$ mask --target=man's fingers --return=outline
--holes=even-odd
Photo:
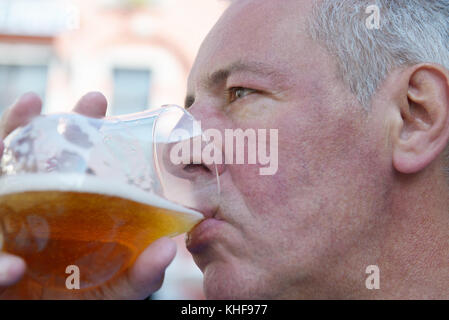
[[[3,139],[17,127],[26,125],[32,118],[38,116],[41,112],[42,106],[42,102],[38,95],[30,92],[23,95],[10,107],[6,110],[2,117],[0,121],[0,139],[4,140]]]
[[[0,253],[0,292],[5,287],[10,286],[14,284],[21,279],[25,271],[26,267],[24,260],[18,257],[8,254],[4,253]]]
[[[125,299],[143,299],[149,296],[161,287],[165,274],[165,270],[174,258],[176,254],[176,243],[171,239],[164,237],[151,244],[138,258],[134,264],[130,269],[126,278],[127,280],[126,288],[121,285],[120,295]]]
[[[144,250],[124,276],[121,276],[114,281],[101,288],[98,292],[94,291],[85,298],[95,299],[100,298],[113,299],[142,300],[149,296],[160,288],[164,278],[165,270],[176,255],[176,243],[170,239],[165,237],[157,240]]]
[[[10,107],[5,111],[0,121],[0,139],[2,140],[11,132],[18,127],[26,125],[31,119],[37,116],[41,113],[42,106],[42,102],[38,95],[31,92],[23,95]],[[81,98],[73,110],[76,112],[91,117],[100,118],[105,116],[107,107],[107,101],[104,95],[98,92],[90,92]]]
[[[139,257],[129,272],[129,279],[132,287],[136,290],[138,294],[141,293],[143,297],[147,297],[161,287],[165,273],[165,270],[175,257],[177,249],[176,243],[172,240],[166,237],[164,237],[156,241],[145,250]]]
[[[103,94],[99,92],[90,92],[85,95],[79,100],[74,109],[74,112],[90,117],[95,118],[101,118],[105,116],[107,108],[107,100]]]

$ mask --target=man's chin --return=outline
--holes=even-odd
[[[249,270],[243,266],[235,266],[231,263],[220,261],[214,261],[207,264],[203,270],[204,276],[204,280],[203,285],[204,289],[204,293],[207,299],[216,300],[240,300],[263,299],[271,299],[268,295],[273,290],[269,290],[264,277],[253,270]]]

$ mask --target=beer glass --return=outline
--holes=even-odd
[[[20,282],[20,297],[38,298],[46,289],[63,295],[69,290],[88,290],[102,285],[123,273],[150,243],[163,236],[175,236],[189,230],[203,218],[202,210],[210,210],[216,206],[219,198],[219,183],[215,164],[202,165],[194,151],[201,152],[201,148],[193,148],[194,143],[204,146],[204,136],[199,125],[191,115],[181,107],[172,105],[135,114],[99,119],[90,118],[73,113],[39,116],[26,126],[17,129],[4,140],[5,148],[1,163],[0,192],[0,249],[23,258],[27,264],[27,274]],[[79,275],[78,286],[76,280],[70,277],[71,273]],[[179,161],[180,153],[185,161]]]

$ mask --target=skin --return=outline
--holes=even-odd
[[[202,124],[203,129],[279,129],[279,170],[273,176],[259,176],[259,165],[220,165],[221,198],[219,206],[214,209],[216,224],[205,232],[198,234],[193,231],[187,239],[187,246],[204,275],[204,290],[208,299],[328,299],[448,298],[449,258],[448,182],[442,173],[443,161],[442,153],[449,140],[449,72],[440,66],[429,64],[414,65],[392,70],[374,96],[370,111],[365,111],[339,77],[335,60],[323,47],[309,39],[305,31],[305,22],[310,13],[312,1],[288,0],[243,0],[233,2],[204,41],[189,77],[186,107]],[[367,290],[365,268],[370,265],[378,265],[381,273],[381,290]],[[232,72],[216,72],[230,67]],[[158,271],[166,268],[160,263]]]

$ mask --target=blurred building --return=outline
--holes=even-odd
[[[102,91],[109,101],[109,114],[120,114],[136,112],[152,107],[171,103],[183,105],[187,76],[201,42],[227,5],[225,1],[211,0],[0,0],[0,113],[21,94],[30,91],[38,93],[44,101],[44,113],[69,111],[80,97],[89,91]],[[163,299],[202,298],[201,283],[201,274],[186,251],[181,237],[177,240],[180,244],[176,261],[168,270],[164,288],[154,296]]]
[[[51,112],[69,110],[79,97],[89,91],[98,90],[106,95],[110,103],[110,112],[116,114],[138,111],[150,106],[157,106],[169,103],[182,104],[184,99],[186,78],[199,46],[202,40],[224,9],[226,2],[216,0],[24,0],[0,0],[0,110],[14,101],[20,93],[32,90],[40,94],[45,102],[45,112]]]

